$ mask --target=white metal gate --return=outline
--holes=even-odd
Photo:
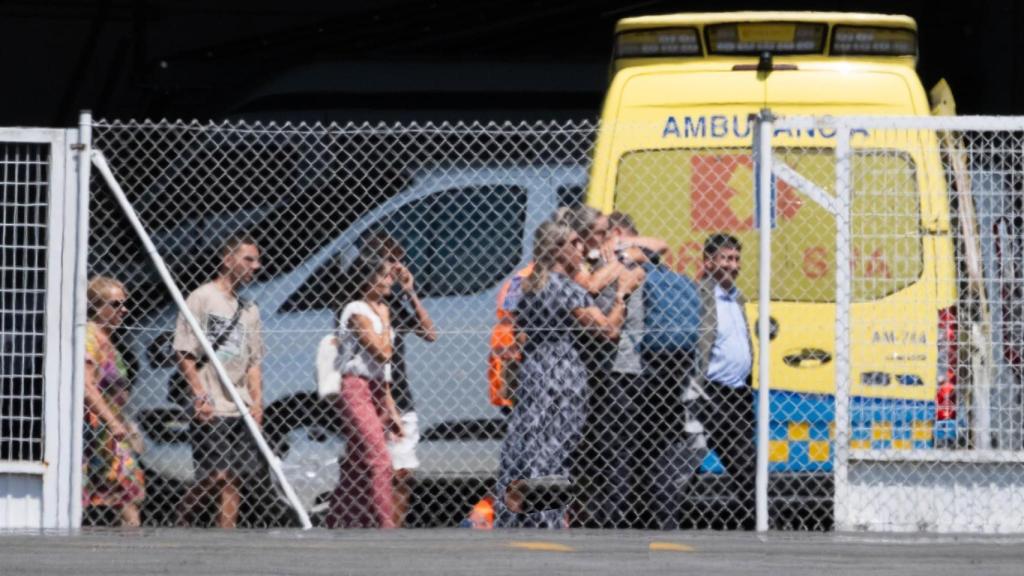
[[[835,249],[808,268],[805,252],[803,274],[798,270],[778,280],[810,289],[812,273],[831,271],[834,282],[834,428],[831,435],[834,470],[834,515],[836,529],[961,532],[1020,532],[1024,527],[1024,445],[1021,441],[1024,407],[1021,401],[1020,340],[1022,276],[1012,257],[1020,254],[1021,184],[1024,167],[1024,118],[882,117],[790,118],[767,124],[773,154],[767,156],[771,175],[795,188],[822,210],[813,226],[822,231],[834,226]],[[794,328],[811,333],[816,319],[808,319]],[[786,246],[785,238],[774,237],[775,247]],[[773,349],[772,359],[789,352]]]
[[[0,226],[0,267],[2,300],[0,326],[3,348],[0,360],[0,528],[53,528],[74,526],[81,507],[76,475],[81,443],[81,398],[74,395],[73,375],[78,373],[72,337],[75,332],[76,258],[85,245],[78,242],[79,232],[76,155],[78,130],[31,129],[0,129],[0,189],[3,199]]]

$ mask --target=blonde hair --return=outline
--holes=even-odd
[[[94,317],[99,308],[103,306],[106,302],[109,291],[116,289],[126,292],[123,283],[116,279],[105,276],[95,276],[88,281],[87,288],[87,312],[90,319]]]
[[[560,248],[569,240],[572,233],[571,228],[562,221],[550,220],[541,224],[534,233],[533,257],[534,265],[530,274],[523,282],[523,293],[536,293],[543,289],[548,283],[550,270],[556,264]]]

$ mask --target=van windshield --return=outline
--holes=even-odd
[[[701,266],[703,241],[714,232],[728,232],[742,241],[744,258],[738,285],[748,298],[757,298],[758,231],[754,225],[756,211],[754,166],[749,149],[672,149],[630,152],[620,159],[616,188],[616,209],[634,216],[641,234],[663,237],[672,248],[665,262],[680,272],[696,278]],[[861,149],[853,158],[851,250],[854,301],[874,301],[911,285],[921,276],[923,266],[920,227],[920,197],[913,160],[902,151]],[[833,302],[835,298],[835,221],[828,211],[786,181],[775,180],[775,225],[772,249],[772,300],[804,302]],[[814,149],[776,149],[776,158],[834,197],[834,151],[828,148]]]

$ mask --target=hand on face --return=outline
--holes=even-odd
[[[396,263],[392,269],[392,274],[394,281],[398,283],[403,291],[410,294],[413,293],[415,281],[413,276],[406,266],[400,263]]]

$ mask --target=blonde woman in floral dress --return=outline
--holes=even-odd
[[[106,507],[119,512],[122,526],[136,527],[140,525],[140,507],[145,495],[144,476],[137,457],[142,450],[141,437],[136,427],[123,413],[130,394],[130,386],[121,356],[111,341],[111,334],[121,325],[126,310],[125,303],[127,296],[124,287],[119,281],[106,277],[97,277],[90,280],[87,290],[89,317],[86,330],[85,409],[85,442],[83,458],[83,507]]]

